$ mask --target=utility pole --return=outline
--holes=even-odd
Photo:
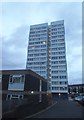
[[[39,102],[42,102],[42,93],[41,95],[42,89],[42,80],[40,78],[40,80],[39,84],[40,82],[39,87]],[[40,64],[40,77],[41,75],[41,62]]]

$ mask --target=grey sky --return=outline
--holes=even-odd
[[[2,7],[2,30],[0,30],[0,41],[2,38],[2,65],[3,69],[18,69],[25,68],[26,64],[27,54],[28,38],[29,28],[30,25],[43,23],[48,22],[50,25],[50,22],[54,21],[63,20],[65,21],[65,30],[66,34],[65,38],[66,42],[66,51],[68,75],[69,84],[76,83],[81,83],[82,81],[82,29],[82,3],[62,3],[59,2],[55,3],[3,3],[1,6],[1,2],[0,4],[0,8]],[[0,18],[0,23],[1,23],[1,19]]]

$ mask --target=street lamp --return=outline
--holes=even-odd
[[[39,97],[39,102],[42,102],[42,97],[41,93],[42,89],[42,80],[40,79],[39,92],[40,92]],[[41,75],[41,63],[40,65],[40,77]]]
[[[31,91],[32,95],[34,92],[35,91]]]

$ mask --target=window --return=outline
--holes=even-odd
[[[8,100],[11,99],[9,100],[14,99],[23,99],[23,95],[15,94],[8,94],[7,96],[7,100]]]
[[[57,36],[52,36],[52,38],[57,38]]]
[[[60,64],[66,63],[66,61],[59,61]]]
[[[57,50],[57,48],[52,48],[53,51]]]
[[[52,81],[52,85],[58,85],[59,83],[59,81]]]
[[[65,56],[59,56],[59,59],[61,59],[65,58]]]
[[[60,88],[58,87],[52,87],[52,90],[60,90]]]
[[[40,43],[45,44],[46,44],[46,41],[43,41]]]
[[[18,98],[18,95],[12,95],[13,98]]]
[[[58,39],[58,42],[64,42],[64,39]]]
[[[58,79],[58,76],[52,76],[52,79]]]
[[[67,87],[60,87],[60,90],[67,90]]]
[[[41,45],[41,47],[46,47],[46,45]]]
[[[46,50],[47,49],[42,49],[40,50],[45,52]]]
[[[56,38],[55,40],[50,41],[53,43],[57,42]]]
[[[24,75],[10,75],[9,82],[10,83],[23,83],[24,81]]]
[[[52,64],[58,64],[58,61],[52,61]]]
[[[59,73],[66,73],[66,71],[64,69],[63,71],[59,71]]]
[[[52,55],[64,54],[66,52],[62,51],[60,52],[52,52]]]
[[[54,67],[54,69],[59,67],[57,66],[52,66],[53,69]]]
[[[65,68],[67,66],[63,65],[61,66],[58,67],[60,68]]]
[[[47,54],[45,53],[41,53],[42,56],[45,56]]]
[[[56,57],[52,57],[52,59],[58,59],[57,55]]]
[[[20,77],[19,76],[17,77],[18,76],[13,76],[13,83],[20,83]]]
[[[50,34],[55,35],[57,34],[57,32],[53,32]]]
[[[7,98],[8,101],[10,99],[10,95],[8,93]]]
[[[58,50],[64,50],[66,48],[64,47],[58,47]]]
[[[51,47],[56,46],[58,45],[55,43],[50,45],[53,46]]]
[[[62,79],[66,79],[66,76],[59,76],[61,80]]]
[[[50,30],[55,31],[58,29],[56,28]]]
[[[52,71],[52,73],[57,74],[59,72],[57,71]]]
[[[64,37],[64,35],[58,35],[59,38]]]

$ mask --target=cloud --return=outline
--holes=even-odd
[[[47,3],[4,3],[3,6],[3,32],[2,55],[2,61],[3,69],[14,69],[25,68],[26,65],[27,53],[28,40],[29,28],[30,25],[38,24],[48,22],[50,25],[50,22],[64,19],[65,25],[65,32],[66,50],[67,65],[68,71],[68,80],[70,84],[73,83],[80,83],[81,81],[82,75],[82,3],[62,3],[64,2],[59,3],[55,3],[51,2],[52,3],[45,2]]]
[[[2,68],[5,69],[18,69],[25,68],[27,51],[28,37],[28,26],[24,25],[26,26],[22,26],[16,29],[16,31],[11,35],[9,39],[3,38],[2,49]]]

